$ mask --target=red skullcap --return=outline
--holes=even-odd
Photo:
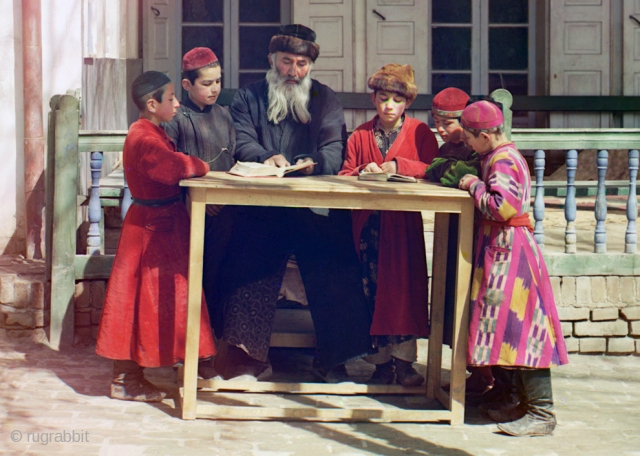
[[[488,101],[483,100],[472,104],[465,108],[462,114],[461,123],[464,127],[470,130],[492,130],[502,126],[504,122],[504,118],[502,112],[498,106]]]
[[[182,71],[186,72],[199,69],[218,61],[217,57],[211,49],[204,47],[196,47],[185,54],[182,61]]]
[[[450,87],[441,91],[433,98],[432,105],[432,113],[443,117],[454,118],[461,117],[462,113],[466,106],[469,96],[463,91],[457,88]]]

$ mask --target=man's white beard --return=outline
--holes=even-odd
[[[268,85],[268,110],[267,112],[268,120],[276,124],[284,120],[290,112],[295,121],[306,124],[312,119],[307,106],[310,98],[310,91],[312,83],[310,76],[310,71],[296,84],[287,84],[286,81],[293,78],[280,75],[274,65],[266,74],[266,78]]]

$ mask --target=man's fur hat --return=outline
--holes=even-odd
[[[315,43],[316,35],[313,30],[303,25],[297,24],[281,25],[278,35],[274,35],[271,39],[269,46],[269,53],[280,52],[285,52],[309,57],[314,63],[319,54],[319,45]]]
[[[413,101],[417,95],[417,87],[414,82],[414,71],[410,64],[403,65],[392,63],[384,66],[368,79],[368,87],[374,91],[381,90],[397,93],[405,97],[409,101]]]

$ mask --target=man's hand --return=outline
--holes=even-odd
[[[217,216],[220,212],[224,205],[212,205],[208,204],[207,206],[206,204],[206,214],[210,216]]]
[[[367,164],[363,171],[364,172],[383,172],[383,170],[374,162]]]
[[[473,182],[478,179],[478,177],[472,174],[465,174],[460,180],[458,185],[460,189],[465,190],[469,190],[470,187]]]
[[[310,175],[314,172],[315,164],[312,164],[312,165],[302,169],[298,171],[300,173],[306,175]],[[296,161],[296,165],[309,162],[313,163],[313,161],[310,157],[306,157],[306,158],[299,159]]]
[[[397,162],[394,160],[392,160],[388,162],[384,162],[380,167],[380,168],[383,172],[393,174],[397,173]]]
[[[290,164],[282,154],[277,154],[264,161],[264,164],[272,166],[281,167],[285,167],[290,166]]]

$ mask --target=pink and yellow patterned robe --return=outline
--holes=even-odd
[[[476,366],[493,365],[544,368],[568,363],[566,348],[547,270],[539,248],[528,228],[523,226],[491,225],[481,224],[477,232],[471,300],[471,315],[467,363]],[[513,143],[507,143],[483,156],[481,177],[472,181],[469,191],[483,220],[507,223],[513,217],[528,213],[530,206],[531,181],[528,165]]]

